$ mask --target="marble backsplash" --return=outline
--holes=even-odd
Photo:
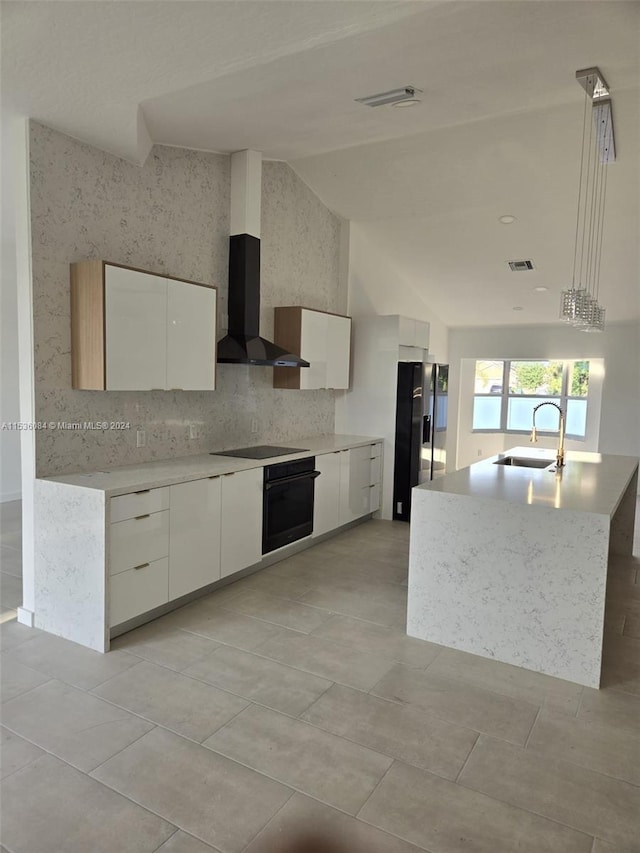
[[[230,157],[156,145],[142,168],[32,121],[30,138],[35,397],[36,420],[44,423],[129,422],[129,430],[46,429],[36,432],[37,476],[42,476],[115,466],[250,444],[334,431],[334,392],[273,390],[271,368],[218,364],[216,392],[91,392],[71,389],[69,263],[95,257],[218,286],[220,338],[226,329]],[[344,313],[348,296],[339,279],[340,222],[284,162],[263,163],[261,332],[266,338],[273,334],[273,306],[296,304]],[[146,430],[146,447],[136,448],[136,430]],[[189,425],[195,424],[199,438],[189,439]]]

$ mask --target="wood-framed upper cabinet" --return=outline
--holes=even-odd
[[[351,336],[351,318],[297,306],[275,308],[274,342],[310,362],[310,368],[274,368],[274,388],[306,389],[348,389],[349,383]]]
[[[215,386],[217,289],[213,286],[191,282],[101,261],[85,261],[71,265],[72,375],[73,388],[91,390],[213,390]]]

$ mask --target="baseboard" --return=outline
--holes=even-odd
[[[17,607],[17,621],[20,623],[29,627],[34,627],[34,614],[33,612],[22,607]]]
[[[22,492],[12,492],[8,493],[6,492],[4,493],[0,493],[0,503],[10,502],[22,499]]]

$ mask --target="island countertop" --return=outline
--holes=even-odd
[[[512,503],[613,516],[638,465],[638,459],[634,457],[576,451],[567,452],[565,466],[557,471],[543,469],[493,464],[506,456],[547,459],[550,465],[555,461],[555,451],[524,447],[516,447],[433,481],[416,486],[414,490],[426,490]]]

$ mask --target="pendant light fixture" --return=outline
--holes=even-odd
[[[615,154],[610,91],[598,68],[590,68],[576,72],[576,78],[585,91],[580,174],[572,280],[571,287],[561,292],[560,318],[570,325],[587,332],[603,331],[605,324],[605,310],[599,303],[600,270],[607,183],[607,165],[615,161]]]

